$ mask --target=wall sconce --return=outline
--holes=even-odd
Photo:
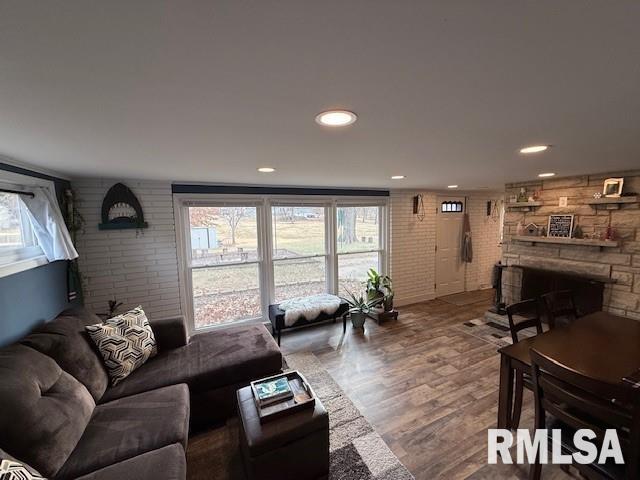
[[[419,221],[423,221],[425,217],[425,213],[423,201],[423,194],[419,194],[413,197],[413,214],[416,215]]]

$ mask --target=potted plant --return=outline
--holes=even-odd
[[[367,298],[370,300],[379,299],[379,307],[380,312],[385,311],[391,311],[393,308],[393,301],[394,293],[392,287],[392,281],[390,277],[386,275],[380,275],[375,269],[371,268],[368,272],[367,287]]]
[[[114,297],[113,299],[108,301],[109,310],[108,317],[108,318],[112,318],[115,316],[118,309],[120,307],[123,305],[123,302],[119,302],[115,296]]]
[[[366,299],[362,294],[358,298],[351,292],[347,291],[350,298],[341,298],[350,305],[349,312],[353,328],[360,329],[358,328],[363,328],[367,315],[373,308],[379,306],[383,299],[378,298],[371,300]]]

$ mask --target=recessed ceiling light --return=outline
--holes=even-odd
[[[458,188],[458,185],[448,185],[447,188],[452,189]]]
[[[545,173],[541,173],[537,176],[543,178],[552,177],[556,175],[555,173],[551,172],[547,172]]]
[[[524,147],[520,149],[520,153],[526,154],[537,153],[547,150],[549,147],[549,145],[531,145],[533,146]]]
[[[275,168],[269,167],[262,167],[258,168],[258,171],[262,173],[271,173],[275,171]]]
[[[404,175],[393,175],[395,176],[391,176],[391,179],[397,180],[406,178],[406,176]]]
[[[345,110],[330,110],[319,113],[315,118],[315,121],[319,124],[324,126],[337,127],[352,125],[357,119],[357,115],[351,111]]]

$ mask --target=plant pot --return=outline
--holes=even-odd
[[[387,297],[383,304],[384,306],[384,310],[385,312],[389,312],[393,310],[393,297]]]
[[[351,321],[354,329],[359,329],[364,327],[364,325],[366,318],[366,314],[362,312],[354,312],[350,314]]]

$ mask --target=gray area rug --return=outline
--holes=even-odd
[[[507,317],[500,318],[496,314],[490,318],[478,318],[463,323],[457,327],[467,333],[483,340],[501,347],[513,344],[512,340]],[[534,327],[525,329],[517,333],[520,339],[535,336],[537,333]]]
[[[329,413],[330,431],[330,480],[410,480],[414,478],[387,446],[314,355],[310,353],[300,353],[287,356],[285,360],[288,368],[298,370],[305,376]],[[187,477],[191,480],[212,479],[223,480],[240,479],[244,478],[238,446],[238,428],[237,419],[232,419],[224,426],[196,436],[190,439],[187,454]]]

